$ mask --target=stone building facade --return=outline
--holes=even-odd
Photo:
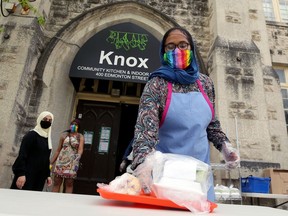
[[[176,0],[162,1],[150,0],[128,1],[100,0],[38,0],[32,3],[46,18],[46,24],[40,27],[33,13],[27,16],[20,15],[19,10],[7,17],[0,17],[0,26],[2,27],[0,49],[0,120],[0,187],[9,187],[12,175],[11,168],[19,149],[20,142],[24,133],[34,126],[37,115],[44,110],[50,110],[55,116],[55,122],[53,126],[53,148],[58,146],[59,131],[63,130],[75,114],[78,100],[82,98],[94,100],[90,96],[79,93],[74,87],[69,76],[70,67],[76,54],[86,41],[96,33],[111,25],[124,22],[131,22],[144,28],[160,40],[165,31],[171,27],[177,25],[183,26],[193,35],[209,75],[213,79],[216,93],[216,114],[220,120],[223,129],[231,140],[234,146],[239,148],[241,158],[242,176],[255,175],[261,176],[263,168],[279,168],[288,169],[287,155],[288,151],[287,133],[281,93],[278,77],[271,66],[276,63],[287,65],[288,51],[288,42],[287,25],[274,23],[267,23],[264,17],[261,0],[188,0],[180,1]],[[213,148],[212,153],[212,162],[219,163],[222,159],[221,155]],[[223,173],[215,179],[225,179],[227,174]],[[234,173],[233,178],[237,179],[238,173]]]

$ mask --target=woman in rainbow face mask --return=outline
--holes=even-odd
[[[189,32],[182,28],[176,27],[167,31],[164,36],[161,44],[160,53],[162,66],[151,74],[142,94],[140,102],[138,116],[135,128],[133,148],[133,153],[132,170],[145,161],[146,156],[154,150],[157,150],[164,153],[173,153],[191,156],[210,165],[210,158],[209,141],[211,141],[218,150],[222,152],[227,165],[231,168],[237,167],[239,160],[239,156],[236,150],[232,148],[228,139],[221,129],[220,124],[214,115],[214,103],[215,99],[213,83],[209,77],[200,72],[196,56],[195,45]],[[213,180],[211,175],[211,186],[207,195],[208,199],[214,202]]]
[[[64,179],[65,189],[65,193],[73,193],[73,182],[75,177],[76,179],[80,159],[83,152],[84,142],[84,138],[82,134],[78,133],[78,129],[80,122],[77,118],[71,122],[69,130],[62,134],[60,138],[59,145],[54,155],[51,160],[51,166],[56,160],[55,166],[53,171],[54,177],[54,184],[52,192],[59,192]]]

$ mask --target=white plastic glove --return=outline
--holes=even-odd
[[[151,190],[152,180],[152,168],[149,163],[145,163],[148,161],[146,160],[145,162],[137,166],[137,168],[133,171],[133,175],[137,177],[139,180],[141,184],[142,189],[144,194],[150,194],[152,189]]]
[[[239,153],[236,149],[232,147],[231,143],[227,142],[225,142],[222,146],[222,150],[221,152],[225,161],[225,167],[228,169],[233,169],[240,166],[240,160]]]
[[[133,175],[136,176],[139,180],[140,181],[143,193],[147,195],[151,193],[152,191],[153,177],[152,172],[153,174],[153,169],[155,162],[155,151],[150,152],[145,158],[144,162],[138,165],[133,171]]]

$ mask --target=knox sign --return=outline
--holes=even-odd
[[[97,33],[86,42],[77,53],[70,68],[70,77],[113,80],[120,81],[143,83],[147,81],[149,74],[159,67],[160,65],[159,51],[160,43],[153,35],[146,30],[132,23],[124,23],[118,24],[109,27]]]

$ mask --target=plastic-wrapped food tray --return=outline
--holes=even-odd
[[[141,195],[133,195],[116,193],[112,192],[99,188],[98,187],[97,191],[100,195],[102,197],[106,199],[110,199],[114,200],[130,202],[137,203],[152,205],[161,206],[166,207],[179,209],[188,210],[188,209],[182,206],[180,206],[169,200],[165,199],[159,199],[153,196]],[[213,212],[214,208],[218,207],[217,206],[217,204],[212,202],[210,202],[210,212]]]

